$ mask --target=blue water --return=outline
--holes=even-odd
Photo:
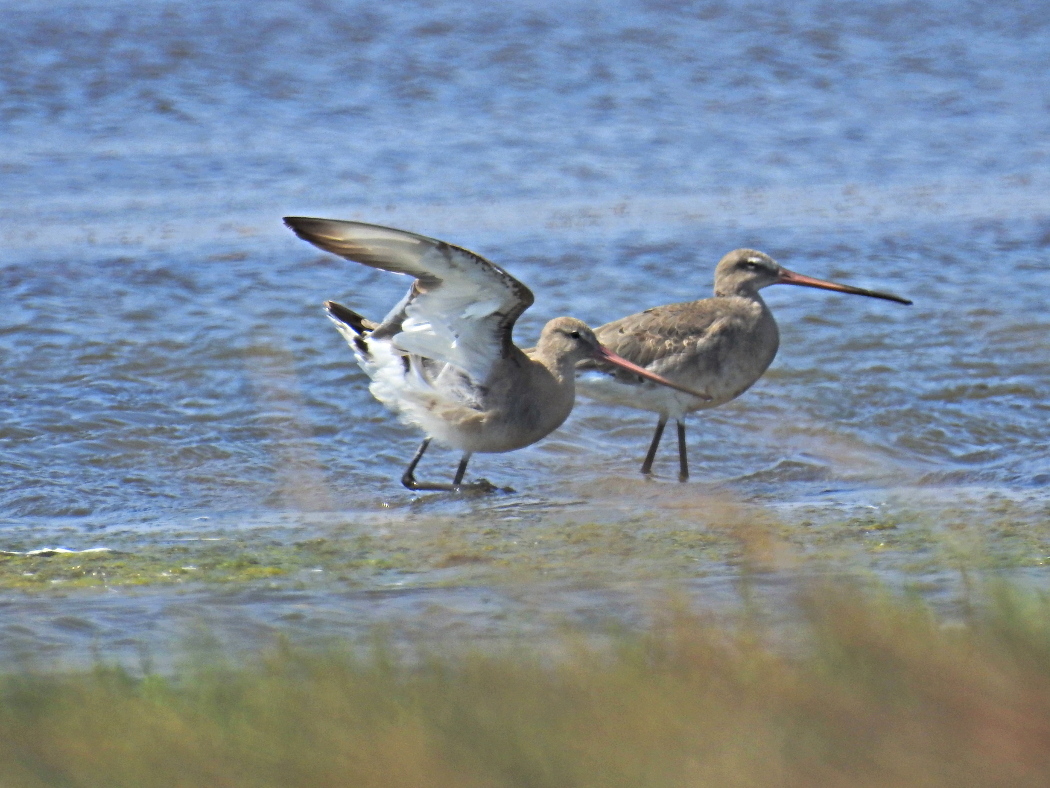
[[[567,313],[598,324],[650,306],[709,295],[714,263],[735,246],[758,247],[801,272],[909,296],[913,307],[781,286],[765,291],[783,333],[781,350],[769,373],[738,401],[690,420],[693,479],[769,505],[882,496],[902,487],[995,491],[1041,497],[1047,482],[1050,240],[1050,7],[1046,3],[734,2],[537,3],[200,1],[20,3],[0,0],[0,522],[19,530],[142,528],[209,515],[259,519],[299,511],[369,511],[413,502],[397,481],[419,438],[373,402],[350,353],[319,309],[328,297],[378,317],[400,296],[406,282],[317,252],[281,227],[281,215],[320,215],[391,224],[467,246],[496,260],[536,292],[536,305],[519,321],[518,342],[530,346],[544,320]],[[589,501],[635,475],[652,428],[650,415],[582,403],[562,430],[520,453],[475,458],[473,472],[549,503]],[[671,443],[656,468],[662,484],[676,485]],[[434,452],[433,474],[452,473],[455,456]],[[630,510],[630,492],[612,505]]]

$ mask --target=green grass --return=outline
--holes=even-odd
[[[256,786],[449,787],[628,788],[703,786],[1044,786],[1050,784],[1050,601],[1003,587],[988,592],[956,623],[944,624],[918,599],[842,585],[809,588],[790,627],[767,624],[769,611],[751,609],[728,621],[672,613],[643,632],[621,632],[596,641],[568,632],[558,641],[476,651],[460,643],[420,650],[393,648],[379,639],[373,648],[310,650],[282,643],[249,660],[214,648],[191,651],[184,666],[172,675],[136,676],[116,666],[63,674],[25,669],[0,676],[0,785],[9,788],[36,786]]]

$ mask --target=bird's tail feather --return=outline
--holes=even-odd
[[[324,306],[327,314],[347,341],[361,353],[367,356],[369,351],[366,335],[375,328],[377,324],[367,319],[350,309],[333,301],[325,301]]]
[[[348,308],[334,301],[326,301],[324,304],[325,309],[330,318],[339,323],[345,324],[353,330],[358,335],[362,334],[375,328],[376,324]]]

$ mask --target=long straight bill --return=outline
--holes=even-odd
[[[822,280],[796,273],[786,269],[782,269],[778,283],[795,285],[822,289],[888,300],[907,305],[911,305],[913,301],[891,294],[878,292]]]
[[[594,358],[608,362],[652,381],[672,388],[706,401],[711,401],[712,397],[673,382],[625,359],[609,350],[600,344],[594,351]]]

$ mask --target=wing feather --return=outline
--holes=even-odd
[[[500,267],[469,250],[411,232],[359,222],[287,216],[285,223],[301,238],[327,251],[374,268],[412,276],[416,279],[406,296],[374,331],[374,337],[390,337],[395,345],[404,352],[456,365],[477,381],[483,381],[497,359],[509,355],[513,346],[512,331],[515,321],[535,301],[531,291]]]
[[[662,375],[662,369],[669,364],[681,364],[684,356],[695,360],[705,357],[719,357],[720,347],[726,344],[736,329],[732,317],[716,307],[698,314],[692,302],[653,308],[601,326],[594,331],[600,342],[611,351]],[[637,378],[611,365],[588,359],[578,363],[578,369],[614,374],[622,380],[632,382]]]

